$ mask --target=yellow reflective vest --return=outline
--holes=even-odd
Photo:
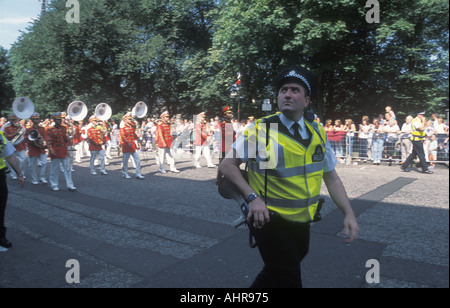
[[[265,197],[268,208],[278,213],[287,220],[297,222],[311,222],[316,212],[322,183],[326,144],[327,140],[325,129],[315,121],[311,123],[305,119],[305,124],[309,132],[310,140],[305,142],[306,146],[300,142],[296,141],[279,119],[279,113],[259,120],[255,123],[255,129],[246,131],[247,140],[257,140],[257,148],[256,157],[248,159],[248,177],[250,186],[263,197]],[[266,137],[267,127],[269,127],[269,141],[266,146]],[[265,180],[267,172],[267,191],[265,191]]]
[[[412,133],[411,140],[414,141],[418,141],[422,140],[425,136],[425,130],[420,131],[415,127],[416,123],[417,123],[421,124],[418,126],[422,126],[423,124],[422,120],[419,118],[417,117],[413,119],[411,123]]]
[[[5,149],[7,142],[7,140],[5,136],[3,131],[0,131],[0,139],[1,137],[0,144],[0,170],[6,168],[4,149]]]

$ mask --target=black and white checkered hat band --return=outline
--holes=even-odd
[[[285,75],[284,78],[292,77],[297,78],[303,81],[306,86],[307,86],[309,93],[311,93],[311,87],[309,83],[306,78],[293,70],[292,71]]]

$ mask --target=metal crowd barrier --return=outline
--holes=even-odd
[[[340,163],[355,164],[359,162],[375,162],[378,156],[381,162],[388,163],[397,164],[405,160],[408,156],[412,148],[412,145],[408,137],[398,133],[397,137],[390,136],[386,133],[382,133],[376,136],[373,134],[359,138],[359,132],[355,132],[350,135],[348,134],[342,135],[341,139],[335,136],[328,139]],[[428,137],[424,139],[424,143],[425,155],[428,162],[437,163],[449,163],[449,153],[448,142],[444,144],[444,140],[448,137],[446,136],[438,136],[438,147],[435,158],[430,161],[429,152],[426,148],[430,138]],[[402,152],[409,148],[409,152],[402,158]]]

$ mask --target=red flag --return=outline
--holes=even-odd
[[[238,79],[236,83],[234,84],[239,85],[241,84],[241,79],[240,81],[241,76],[240,72],[238,75]]]

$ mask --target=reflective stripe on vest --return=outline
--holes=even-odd
[[[418,118],[414,118],[411,123],[412,133],[411,140],[414,141],[418,141],[422,140],[425,136],[425,131],[420,131],[416,129],[414,124],[417,122],[419,122],[421,126],[423,122]]]
[[[255,191],[264,195],[266,169],[263,168],[261,156],[268,156],[269,160],[276,155],[276,167],[267,169],[268,184],[267,189],[267,201],[268,208],[278,213],[287,220],[299,222],[311,222],[316,212],[323,176],[323,162],[325,154],[326,131],[316,122],[311,123],[304,121],[311,135],[310,144],[306,147],[294,140],[291,135],[280,130],[276,131],[270,127],[270,140],[266,150],[268,154],[256,155],[256,158],[249,160],[249,184]],[[265,125],[261,125],[261,119],[256,124],[256,130],[258,134],[257,141],[265,143]],[[269,122],[274,119],[275,115],[262,119]]]
[[[6,146],[7,142],[7,140],[5,136],[3,131],[0,131],[0,138],[3,140],[0,140],[0,170],[6,168],[5,158],[4,155],[4,150]]]

